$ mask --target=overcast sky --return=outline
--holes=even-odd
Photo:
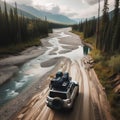
[[[62,14],[67,16],[71,18],[87,18],[97,15],[97,10],[98,6],[97,1],[99,0],[6,0],[6,2],[15,2],[15,1],[19,4],[24,4],[32,6],[38,9],[40,9],[51,12],[52,13]],[[114,6],[114,1],[116,0],[108,0],[109,2],[109,6],[110,10],[112,10]],[[103,8],[103,4],[104,0],[101,0],[101,11]]]

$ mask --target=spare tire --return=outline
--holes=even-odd
[[[52,101],[52,105],[54,109],[59,110],[63,107],[63,103],[61,99],[62,98],[57,97],[53,99],[55,100]]]

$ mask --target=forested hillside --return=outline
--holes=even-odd
[[[98,19],[100,19],[98,23],[97,23],[97,18],[96,20],[94,16],[92,19],[87,19],[83,22],[81,21],[78,25],[74,25],[73,28],[74,29],[84,33],[84,38],[87,38],[92,36],[96,34],[98,37],[98,39],[96,39],[96,48],[100,49],[102,52],[107,53],[113,54],[117,52],[119,53],[120,51],[120,33],[119,35],[120,29],[120,13],[119,4],[119,0],[116,0],[115,3],[115,8],[112,13],[113,14],[111,18],[111,14],[109,15],[108,9],[109,11],[108,0],[105,0],[104,8],[103,11],[103,15]],[[97,27],[97,24],[99,24],[100,27],[99,28],[95,28]],[[96,33],[99,31],[99,32],[97,35]]]
[[[97,40],[96,44],[97,48],[104,52],[110,53],[114,53],[116,52],[120,53],[120,33],[119,35],[120,29],[120,19],[119,4],[119,0],[115,0],[115,7],[113,17],[111,20],[109,17],[108,9],[109,11],[108,1],[106,0],[105,4],[104,5],[103,14],[102,18],[100,22],[100,31],[99,38]]]
[[[111,107],[111,111],[114,116],[117,119],[115,120],[119,120],[120,116],[120,72],[120,11],[119,6],[120,0],[115,0],[114,5],[114,10],[110,12],[109,11],[109,7],[108,0],[104,0],[104,4],[103,15],[98,18],[87,19],[83,22],[80,22],[80,23],[73,26],[73,30],[79,31],[79,33],[81,37],[84,41],[89,43],[93,45],[94,47],[94,49],[90,53],[95,60],[96,63],[94,67],[97,74],[102,84],[105,88],[105,92],[107,93],[108,98],[110,102]]]
[[[66,27],[68,25],[65,25],[54,23],[51,22],[51,23],[47,21],[47,18],[45,18],[44,22],[43,20],[36,18],[28,18],[21,13],[21,16],[18,12],[17,5],[15,2],[15,6],[14,8],[9,6],[9,10],[8,11],[7,6],[8,6],[5,1],[4,4],[4,10],[2,4],[2,9],[0,5],[0,46],[8,46],[12,44],[17,44],[25,42],[33,41],[34,38],[39,38],[44,36],[48,36],[48,32],[51,32],[53,27],[54,28]]]

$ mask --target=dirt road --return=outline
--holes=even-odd
[[[17,115],[13,116],[14,120],[112,120],[108,103],[104,90],[99,81],[93,68],[90,68],[90,65],[85,63],[86,60],[89,60],[89,56],[80,55],[82,48],[78,49],[79,52],[77,52],[73,49],[73,50],[73,54],[70,48],[69,51],[68,52],[65,48],[63,51],[62,47],[63,43],[67,45],[68,40],[70,40],[69,42],[70,42],[69,46],[73,45],[72,46],[71,48],[73,48],[76,46],[78,47],[82,44],[75,41],[81,40],[77,37],[75,37],[69,32],[62,31],[57,31],[56,34],[60,33],[65,35],[59,40],[59,43],[56,38],[56,42],[51,40],[52,41],[48,41],[54,46],[47,52],[51,55],[56,55],[54,56],[60,55],[68,58],[70,60],[64,61],[60,60],[62,61],[58,64],[61,64],[58,70],[65,71],[69,72],[72,79],[78,81],[79,83],[79,94],[75,102],[75,103],[74,107],[72,111],[62,112],[57,112],[47,107],[45,103],[46,97],[48,93],[49,87],[48,89],[49,82],[47,83],[47,87],[42,91],[34,96],[32,98]],[[50,78],[48,76],[47,80],[49,81]],[[74,39],[70,39],[71,35]],[[55,73],[56,72],[51,73],[54,75]],[[63,54],[63,53],[67,53],[68,54]],[[69,48],[71,47],[66,47]]]

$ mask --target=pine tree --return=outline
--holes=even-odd
[[[84,32],[84,38],[86,38],[88,33],[87,34],[88,28],[88,22],[86,18],[86,21],[84,23],[83,34]]]
[[[113,19],[113,24],[116,25],[118,19],[119,13],[119,0],[115,0],[115,6]]]
[[[98,0],[98,15],[96,27],[96,48],[100,48],[100,0]]]
[[[14,14],[14,18],[15,22],[14,20],[15,24],[15,28],[14,32],[16,36],[15,39],[15,43],[19,42],[19,32],[18,25],[19,27],[18,21],[19,23],[18,18],[17,5],[15,1]]]
[[[117,51],[120,53],[120,14],[119,17],[117,21],[117,23],[115,27],[115,31],[113,37],[114,44],[113,45],[113,49],[114,51],[112,52]]]
[[[114,31],[118,31],[116,29],[118,28],[117,24],[118,26],[119,14],[120,14],[119,11],[119,0],[115,0],[115,6],[113,20],[112,25],[113,23],[113,30],[111,34],[112,34],[112,52],[113,52],[118,49],[118,41],[116,37],[117,33]],[[116,39],[115,40],[115,38],[116,38]],[[118,37],[118,39],[119,39],[119,38]]]
[[[10,43],[9,38],[9,30],[10,32],[9,27],[9,22],[7,9],[7,5],[5,1],[4,2],[4,8],[5,6],[4,13],[4,25],[5,31],[4,32],[4,36],[5,42],[4,40],[5,44],[7,43]]]
[[[12,8],[10,8],[10,14],[9,12],[10,20],[10,37],[11,41],[10,39],[11,43],[14,42],[15,37],[14,30],[14,16]]]
[[[106,45],[104,44],[109,44],[104,40],[106,40],[105,37],[106,37],[106,33],[108,28],[109,23],[109,19],[108,10],[109,10],[108,5],[108,0],[104,0],[104,6],[102,19],[100,27],[100,40],[99,45],[100,43],[99,48],[99,49],[103,51],[104,53],[105,51],[105,47]]]
[[[2,18],[3,17],[2,14],[1,5],[0,8],[0,36],[1,40],[0,38],[0,44],[2,44],[3,32],[3,28],[2,25],[3,27]]]
[[[80,21],[78,25],[78,30],[79,32],[83,32],[83,24],[81,19],[81,23]]]

